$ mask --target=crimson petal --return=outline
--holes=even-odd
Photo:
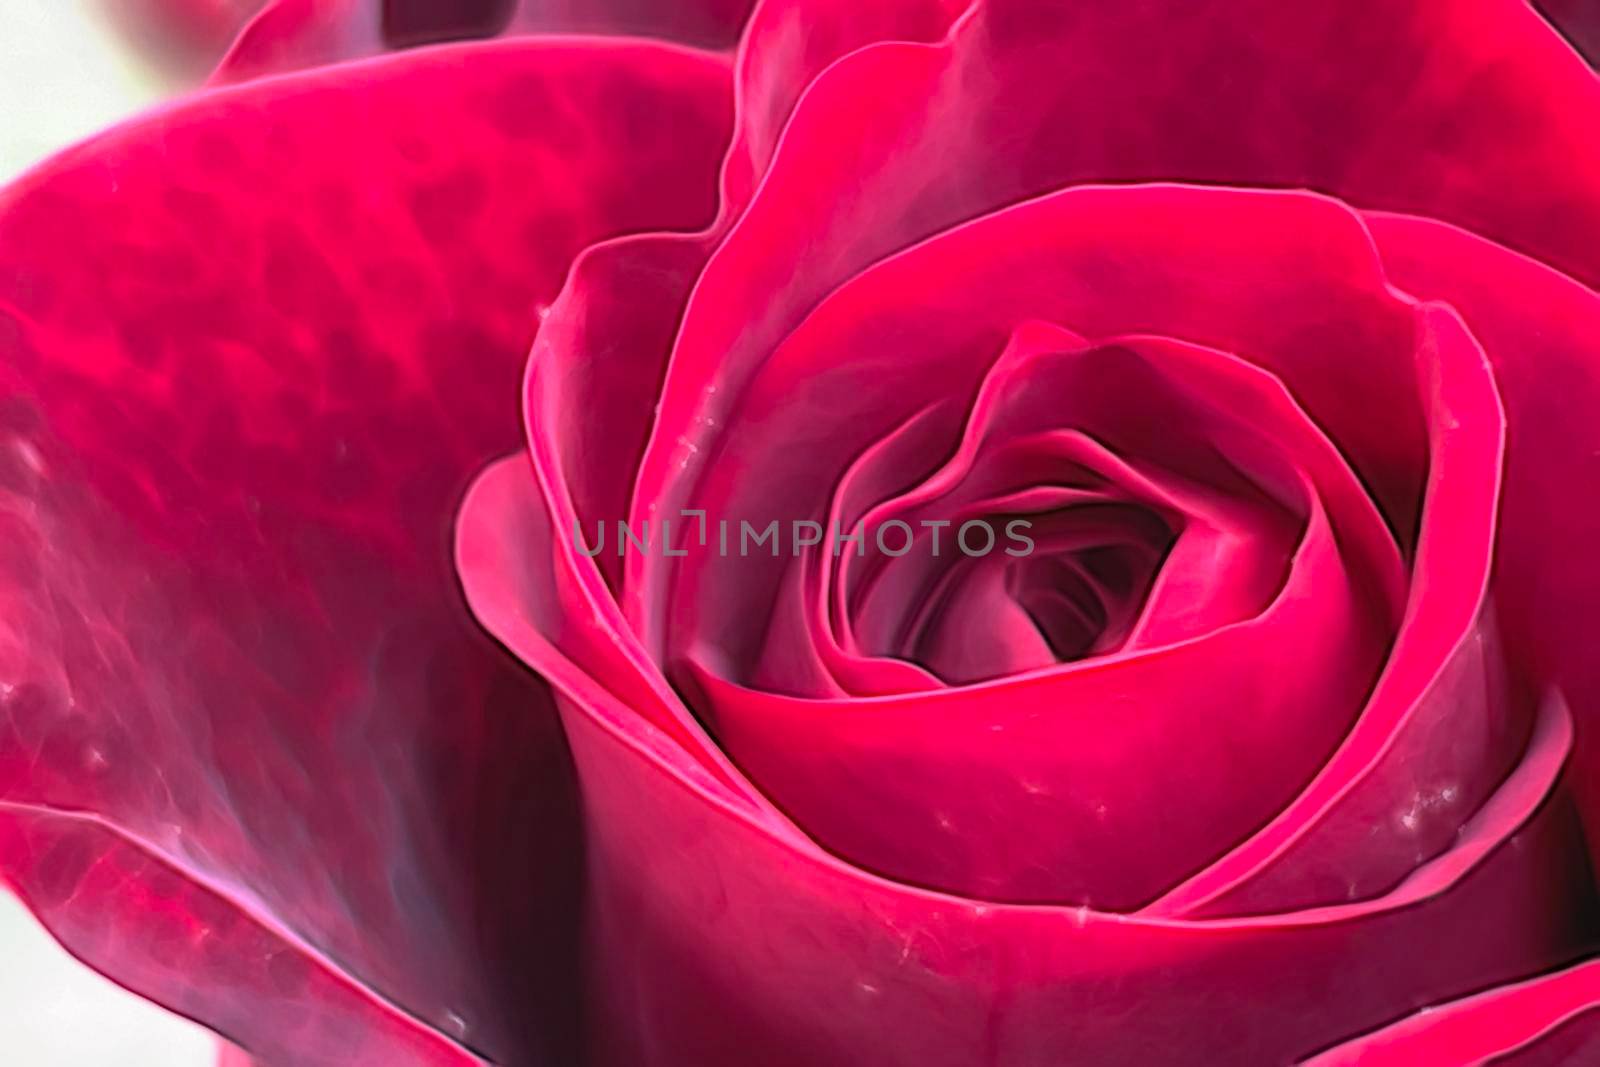
[[[538,315],[581,246],[634,228],[695,227],[710,217],[730,111],[726,59],[663,45],[523,41],[439,48],[208,93],[110,133],[45,165],[0,197],[0,603],[0,793],[4,872],[70,949],[149,996],[199,1016],[266,1061],[329,1065],[475,1062],[467,1046],[508,1062],[569,1062],[573,1032],[573,912],[579,856],[567,755],[543,688],[472,625],[451,570],[449,516],[468,477],[518,440],[517,383]]]
[[[1525,1067],[1590,1062],[1600,1049],[1600,961],[1594,961],[1428,1009],[1305,1061],[1305,1067],[1405,1067],[1416,1064],[1494,1063],[1499,1067]]]
[[[1493,591],[1498,624],[1511,655],[1526,673],[1560,685],[1579,714],[1574,783],[1586,821],[1591,855],[1600,855],[1600,726],[1592,712],[1600,703],[1600,662],[1592,652],[1600,635],[1593,606],[1600,602],[1600,512],[1573,488],[1593,484],[1600,459],[1600,431],[1592,414],[1600,408],[1600,350],[1593,325],[1600,320],[1600,294],[1532,260],[1511,253],[1465,231],[1428,219],[1375,213],[1367,221],[1396,283],[1425,298],[1450,301],[1487,349],[1503,396],[1510,432]]]

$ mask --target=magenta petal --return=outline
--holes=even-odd
[[[1298,799],[1225,858],[1152,907],[1159,915],[1263,913],[1385,891],[1421,861],[1453,844],[1461,820],[1480,805],[1514,763],[1528,728],[1533,696],[1509,671],[1487,600],[1505,447],[1504,415],[1486,355],[1452,310],[1423,305],[1418,368],[1431,439],[1429,477],[1407,616],[1381,677],[1349,737]]]
[[[850,280],[779,347],[757,348],[745,307],[768,306],[758,333],[775,329],[778,310],[757,292],[777,283],[770,261],[753,257],[758,243],[782,245],[795,232],[792,219],[747,216],[698,282],[666,379],[652,445],[640,464],[632,518],[644,518],[643,506],[676,514],[710,461],[723,455],[730,419],[751,420],[743,393],[769,360],[806,337],[829,372],[828,380],[805,380],[815,397],[830,383],[840,404],[882,394],[850,392],[852,377],[901,374],[921,352],[947,353],[950,369],[921,368],[871,417],[881,422],[920,404],[957,396],[974,373],[970,348],[1027,319],[1053,320],[1089,337],[1144,333],[1186,338],[1261,361],[1278,375],[1347,454],[1403,540],[1414,526],[1425,444],[1410,361],[1412,314],[1386,287],[1369,239],[1349,210],[1322,198],[1297,194],[1164,186],[1077,187],[1031,201],[950,231]],[[648,645],[660,639],[664,576],[675,561],[634,554],[622,598]],[[772,464],[746,486],[776,496],[781,478],[822,476],[814,465]],[[831,328],[852,331],[848,346],[817,345]],[[1307,231],[1325,235],[1329,250],[1310,257]],[[728,482],[748,456],[721,465],[716,477]],[[818,448],[837,450],[839,442],[811,427]],[[774,408],[773,418],[804,419],[802,408]],[[1329,299],[1347,305],[1337,316],[1327,309]]]
[[[246,894],[212,885],[160,857],[158,849],[113,830],[95,817],[0,801],[0,857],[9,883],[68,949],[129,988],[146,993],[160,990],[165,1006],[252,1045],[268,1062],[355,1067],[387,1067],[398,1062],[419,1067],[482,1067],[482,1059],[362,986],[302,940],[254,912]],[[273,1020],[271,1034],[263,1034],[263,1020]],[[250,1060],[232,1048],[233,1062]]]
[[[1600,1052],[1600,961],[1594,961],[1434,1007],[1307,1060],[1306,1067],[1412,1067],[1419,1064],[1461,1064],[1489,1062],[1506,1067],[1588,1063]]]
[[[701,365],[680,346],[669,371],[658,423],[634,490],[634,517],[707,503],[728,518],[826,518],[824,494],[870,441],[935,405],[957,405],[975,388],[1001,340],[1017,323],[1044,318],[1090,336],[1145,334],[1183,337],[1245,358],[1280,378],[1371,487],[1402,543],[1410,540],[1420,499],[1427,448],[1413,356],[1415,309],[1389,289],[1360,220],[1336,203],[1311,195],[1162,185],[1070,189],[1007,209],[928,241],[851,279],[771,352],[750,361]],[[622,598],[649,642],[660,639],[675,653],[698,639],[747,645],[756,634],[739,628],[737,607],[759,601],[761,590],[715,580],[719,567],[740,564],[702,553],[685,560],[635,553]],[[708,274],[701,281],[688,315],[720,331],[743,321],[742,282]],[[657,635],[669,588],[683,591],[670,637]],[[729,595],[702,597],[707,580]]]
[[[1395,282],[1421,297],[1449,301],[1483,344],[1493,363],[1510,427],[1493,593],[1500,630],[1513,659],[1532,676],[1562,687],[1578,719],[1573,788],[1584,812],[1592,852],[1600,843],[1600,723],[1593,714],[1600,705],[1600,659],[1593,653],[1600,636],[1594,606],[1600,603],[1600,569],[1594,547],[1600,543],[1600,507],[1581,487],[1594,484],[1600,448],[1600,354],[1594,324],[1600,321],[1600,294],[1541,265],[1460,230],[1430,220],[1376,214],[1367,220]]]
[[[540,467],[560,525],[582,533],[582,544],[592,551],[597,544],[597,530],[628,514],[632,499],[632,476],[648,440],[662,375],[682,304],[701,268],[710,242],[703,236],[650,234],[624,238],[590,247],[577,259],[536,340],[525,385],[524,403],[533,460]],[[568,536],[554,547],[575,571],[599,567],[613,594],[621,583],[622,559],[613,551],[594,551],[593,563],[578,557],[578,536]]]
[[[754,382],[715,444],[723,458],[708,472],[691,503],[712,513],[820,519],[830,491],[829,528],[881,530],[892,520],[920,530],[911,554],[887,559],[870,533],[833,566],[834,550],[814,549],[800,566],[702,553],[679,564],[678,582],[695,588],[697,608],[679,611],[680,646],[701,639],[734,674],[751,680],[738,651],[749,643],[729,635],[740,617],[769,617],[762,646],[775,657],[810,642],[835,671],[858,669],[830,652],[834,626],[850,647],[863,637],[883,657],[910,659],[907,624],[933,586],[972,569],[1007,571],[1011,599],[1052,582],[1027,578],[1037,566],[1097,559],[1113,573],[1130,566],[1156,581],[1148,597],[1114,591],[1112,599],[1132,600],[1119,623],[1131,647],[1149,647],[1200,635],[1261,612],[1282,586],[1294,542],[1309,515],[1305,492],[1325,493],[1342,539],[1372,587],[1397,606],[1403,578],[1391,536],[1342,458],[1271,376],[1234,356],[1156,337],[1109,338],[1096,346],[1044,323],[1025,323],[988,370],[982,318],[944,338],[907,331],[899,340],[917,356],[919,376],[946,383],[945,407],[959,406],[974,371],[986,376],[962,432],[931,437],[900,458],[911,425],[921,434],[936,425],[931,413],[890,430],[909,406],[942,401],[892,374],[860,373],[874,362],[876,312],[863,304],[862,323],[831,322],[820,332],[798,330]],[[1027,514],[1035,534],[1056,545],[1013,562],[997,550],[982,564],[961,562],[956,529],[974,518],[999,529],[1012,514]],[[958,645],[981,639],[998,616],[944,609],[935,625]],[[818,690],[770,673],[762,686],[802,695]],[[954,520],[941,553],[923,523]],[[1235,546],[1208,525],[1230,510]],[[892,296],[876,306],[891,323],[907,310]],[[1016,671],[1078,657],[1076,652],[1013,665]],[[856,497],[876,481],[884,488],[842,510],[839,497]],[[782,599],[766,610],[759,601],[775,579]],[[790,461],[791,445],[804,440],[805,464]],[[827,585],[839,574],[829,621]],[[1014,671],[989,668],[977,677],[999,677]],[[687,632],[705,620],[707,635]],[[841,676],[845,691],[863,691]],[[929,466],[955,452],[937,472]],[[854,662],[859,648],[839,654]]]
[[[724,175],[725,210],[730,218],[745,205],[767,168],[793,108],[812,81],[832,63],[858,49],[885,42],[902,41],[929,42],[941,39],[964,13],[979,6],[982,0],[815,0],[768,0],[755,6],[741,42],[735,73],[740,93],[740,128],[731,148]]]
[[[723,58],[641,43],[512,42],[435,49],[204,94],[68,152],[0,195],[0,671],[0,771],[5,872],[72,950],[151,997],[198,1015],[268,1062],[323,1065],[470,1062],[465,1045],[508,1063],[571,1055],[577,859],[569,762],[544,689],[474,626],[452,571],[450,514],[476,469],[520,440],[516,388],[538,315],[581,246],[628,230],[696,226],[710,217],[730,109]]]
[[[644,661],[623,633],[607,632],[609,620],[587,604],[603,601],[598,574],[577,572],[564,565],[556,545],[566,540],[558,530],[525,455],[516,453],[487,468],[472,485],[462,505],[456,547],[458,565],[472,609],[486,628],[561,690],[606,717],[610,727],[668,762],[690,783],[721,801],[743,806],[783,821],[735,771],[653,666]]]

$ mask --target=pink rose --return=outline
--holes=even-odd
[[[522,3],[483,23],[396,34],[377,4],[275,2],[250,24],[209,90],[58,157],[0,195],[0,704],[0,870],[68,948],[123,984],[210,1025],[263,1065],[966,1067],[970,1065],[1585,1062],[1599,1052],[1600,515],[1587,490],[1600,471],[1600,79],[1565,38],[1520,0],[1412,0],[1397,6],[987,0],[762,0],[758,4]],[[387,46],[505,31],[509,37],[380,55]],[[557,29],[660,37],[525,35]]]

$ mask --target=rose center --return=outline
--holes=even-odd
[[[1176,535],[1167,521],[1150,509],[1109,496],[1096,499],[1070,488],[1058,505],[1037,511],[991,512],[942,526],[930,519],[905,553],[862,560],[869,572],[860,579],[850,614],[855,636],[866,653],[916,664],[950,685],[969,683],[1115,651],[1135,632],[1151,588]]]

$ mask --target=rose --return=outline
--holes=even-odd
[[[1086,18],[991,2],[932,46],[888,45],[844,58],[811,83],[774,159],[732,153],[721,224],[698,239],[635,238],[586,252],[536,340],[525,403],[533,471],[520,455],[484,477],[463,511],[462,576],[483,621],[554,683],[579,770],[598,880],[596,1001],[604,1018],[645,1017],[604,1033],[603,1060],[714,1059],[728,1037],[797,1063],[1288,1062],[1337,1045],[1328,1058],[1470,1063],[1518,1045],[1580,1041],[1593,965],[1573,965],[1593,948],[1591,871],[1565,768],[1586,658],[1570,641],[1581,539],[1555,552],[1541,514],[1567,498],[1575,395],[1589,395],[1579,323],[1594,320],[1593,268],[1547,221],[1505,213],[1500,114],[1538,109],[1547,134],[1597,103],[1593,76],[1567,55],[1560,87],[1522,66],[1550,38],[1537,21],[1500,10],[1495,44],[1440,11],[1411,12],[1439,80],[1329,98],[1315,62],[1263,6],[1225,27],[1271,41],[1265,57],[1204,41],[1210,25],[1161,26],[1144,10]],[[721,516],[818,522],[1022,514],[1060,522],[1056,551],[1033,567],[979,568],[921,560],[730,557],[681,530],[684,552],[588,558],[565,535],[599,520]],[[1196,55],[1228,72],[1218,126],[1167,86],[1191,77]],[[1564,225],[1592,226],[1597,175],[1552,168]],[[1564,266],[1570,278],[1455,227],[1462,224]],[[1081,184],[1180,177],[1236,187]],[[685,1008],[738,993],[710,1025]],[[1105,99],[1134,92],[1141,128]],[[1465,93],[1486,78],[1518,101]]]
[[[1600,87],[1563,42],[1520,4],[1413,2],[1381,22],[1352,7],[1310,14],[1236,0],[1186,17],[1166,5],[851,3],[759,4],[733,62],[675,46],[591,41],[464,44],[217,91],[60,158],[6,193],[0,236],[8,466],[0,858],[9,879],[67,945],[124,983],[209,1023],[269,1063],[1025,1063],[1350,1061],[1466,1063],[1515,1049],[1551,1056],[1593,1039],[1593,722],[1593,511],[1575,493],[1593,464],[1600,175],[1590,140]],[[1018,561],[934,553],[723,555],[683,511],[707,522],[1032,520],[1038,551]],[[675,554],[585,555],[572,526],[675,519]],[[551,683],[534,683],[470,627],[455,590],[444,526],[466,480],[493,456],[459,513],[458,574],[482,623]],[[512,423],[521,351],[531,337],[525,450]],[[289,31],[275,45],[288,62],[329,57]]]

